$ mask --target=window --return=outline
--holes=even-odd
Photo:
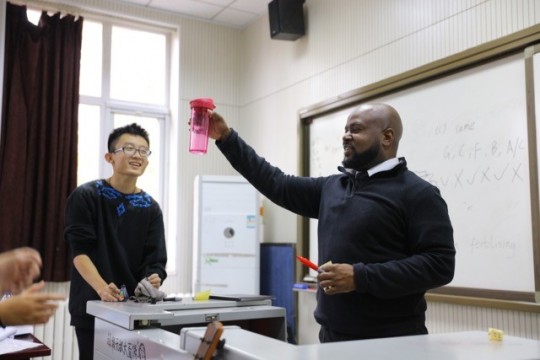
[[[78,160],[77,181],[78,185],[83,183],[100,177],[100,163],[104,158],[96,155],[103,154],[104,150],[101,146],[101,141],[98,140],[101,133],[100,110],[99,106],[80,104],[79,109],[78,140]]]
[[[159,202],[163,209],[167,236],[168,260],[168,271],[173,273],[175,266],[175,221],[170,221],[175,205],[166,192],[170,169],[166,165],[166,150],[170,145],[169,129],[170,115],[169,102],[171,41],[172,35],[170,31],[139,26],[113,23],[109,20],[96,20],[85,17],[81,53],[78,152],[78,184],[101,178],[108,178],[112,173],[112,169],[104,159],[107,148],[108,135],[114,128],[136,122],[148,131],[152,153],[145,174],[139,179],[137,184]]]
[[[169,35],[165,32],[138,28],[85,19],[81,55],[78,166],[78,180],[79,184],[96,179],[110,176],[111,168],[102,160],[106,150],[108,135],[113,128],[136,122],[149,132],[152,153],[147,170],[137,184],[163,205],[164,197],[162,179],[166,178],[163,154],[163,149],[167,140],[165,136],[169,111],[167,72]]]
[[[170,101],[172,45],[173,31],[169,29],[160,29],[146,26],[93,18],[85,14],[81,54],[80,80],[79,89],[78,164],[77,185],[100,178],[108,178],[112,173],[111,166],[103,159],[107,149],[108,135],[114,128],[136,122],[148,131],[152,153],[145,174],[138,180],[137,185],[151,195],[160,205],[163,211],[167,237],[168,264],[167,269],[170,275],[176,270],[176,195],[174,187],[168,187],[168,183],[175,183],[177,169],[173,166],[167,166],[166,149],[175,148],[177,140],[169,130],[171,118]],[[27,15],[30,21],[37,24],[41,15],[41,10],[27,9]]]
[[[166,85],[165,79],[166,59],[166,39],[164,35],[114,26],[112,30],[111,61],[111,98],[149,104],[166,105],[165,89]]]
[[[102,91],[102,87],[103,39],[103,24],[94,22],[85,19],[83,26],[83,38],[81,50],[80,86],[79,93],[83,96],[101,97]]]

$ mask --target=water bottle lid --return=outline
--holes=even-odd
[[[190,101],[190,107],[192,108],[197,107],[201,107],[213,110],[214,108],[215,110],[215,106],[212,98],[199,98]]]

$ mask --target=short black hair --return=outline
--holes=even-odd
[[[144,138],[150,146],[149,136],[148,132],[143,128],[139,124],[134,123],[127,125],[114,129],[110,134],[108,140],[108,151],[112,153],[115,149],[116,144],[119,138],[124,134],[128,134],[140,136]]]

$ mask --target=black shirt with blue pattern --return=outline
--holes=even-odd
[[[80,186],[68,197],[65,214],[65,239],[69,244],[73,258],[85,253],[93,262],[102,278],[108,283],[113,282],[119,287],[125,285],[129,295],[133,295],[138,282],[152,273],[157,273],[163,281],[168,276],[165,269],[167,258],[163,217],[159,204],[147,193],[143,191],[132,194],[123,194],[112,187],[104,180],[95,180]],[[93,328],[93,317],[86,313],[86,302],[90,300],[100,300],[99,296],[73,266],[71,273],[71,281],[69,305],[71,316],[71,325],[78,327]]]

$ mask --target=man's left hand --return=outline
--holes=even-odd
[[[332,295],[354,291],[356,290],[356,287],[354,279],[354,273],[353,266],[349,264],[327,264],[319,268],[323,271],[318,274],[317,278],[319,285],[327,295]]]

